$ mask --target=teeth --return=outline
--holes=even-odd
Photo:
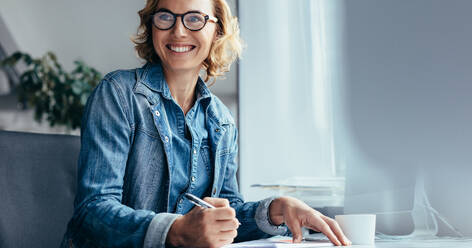
[[[191,46],[170,46],[170,49],[175,52],[183,53],[184,52],[188,52],[191,48]]]

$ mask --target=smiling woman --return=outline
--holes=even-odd
[[[232,16],[229,6],[224,0],[213,0],[211,1],[202,1],[210,5],[203,11],[207,12],[192,11],[208,17],[201,29],[205,26],[207,22],[214,22],[213,27],[215,33],[210,45],[208,55],[203,62],[203,67],[206,72],[206,77],[204,81],[208,82],[209,78],[221,76],[226,72],[229,71],[231,63],[241,54],[242,48],[242,41],[239,36],[239,27],[237,18]],[[179,18],[175,14],[164,8],[166,1],[154,0],[156,1],[147,1],[145,8],[138,12],[140,17],[140,24],[138,34],[133,40],[136,45],[136,50],[139,57],[149,62],[156,62],[160,60],[159,56],[156,52],[153,38],[158,27],[155,23],[156,18],[172,18],[172,28]],[[186,20],[182,15],[180,20],[185,24]],[[156,15],[158,12],[163,13],[167,13],[168,15]],[[190,15],[187,19],[188,20],[195,16]],[[167,30],[171,28],[161,28],[161,30]],[[212,17],[207,15],[212,12]],[[183,14],[185,12],[177,12]],[[214,31],[208,30],[210,32]]]
[[[339,245],[348,243],[335,221],[310,208],[302,202],[293,198],[282,197],[278,198],[272,197],[256,202],[245,202],[239,192],[236,174],[238,167],[236,162],[238,149],[236,124],[229,111],[217,97],[211,93],[199,75],[201,69],[207,70],[206,80],[223,74],[240,54],[241,48],[237,23],[224,0],[149,0],[144,9],[139,12],[141,19],[140,32],[136,39],[136,51],[147,63],[143,67],[132,70],[120,70],[107,74],[91,95],[86,105],[81,133],[81,149],[79,157],[77,194],[74,203],[74,214],[69,223],[61,247],[220,247],[233,242],[286,234],[290,228],[295,242],[301,242],[301,226],[324,232],[332,242]],[[188,193],[201,198],[216,208],[205,209],[194,205],[184,197]]]

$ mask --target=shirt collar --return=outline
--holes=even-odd
[[[212,98],[211,97],[211,93],[208,88],[207,86],[201,78],[202,77],[198,77],[196,88],[197,100],[200,99]]]
[[[166,99],[171,100],[172,98],[168,85],[165,79],[162,67],[160,63],[146,63],[142,68],[142,73],[139,81],[148,87],[153,90],[161,93]],[[206,85],[200,77],[198,77],[196,88],[197,101],[202,99],[211,98],[211,93]]]
[[[153,63],[147,62],[141,69],[138,77],[138,81],[154,91],[159,92],[166,98],[171,99],[171,95],[163,73],[162,67],[160,63]]]

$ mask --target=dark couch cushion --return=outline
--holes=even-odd
[[[80,140],[78,136],[38,134],[16,132],[0,131],[0,247],[58,247],[66,228],[67,223],[73,212],[73,202],[76,186],[76,180],[77,162],[80,145]]]

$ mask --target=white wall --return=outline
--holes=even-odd
[[[20,50],[28,52],[35,56],[41,56],[48,50],[56,52],[60,60],[67,68],[71,68],[74,59],[82,59],[102,72],[106,72],[120,68],[128,68],[140,66],[133,50],[133,45],[129,38],[135,33],[139,21],[137,11],[144,6],[143,1],[128,1],[124,0],[114,1],[95,1],[87,0],[83,1],[59,0],[36,1],[32,0],[23,1],[9,0],[3,0],[0,6],[0,12]]]

